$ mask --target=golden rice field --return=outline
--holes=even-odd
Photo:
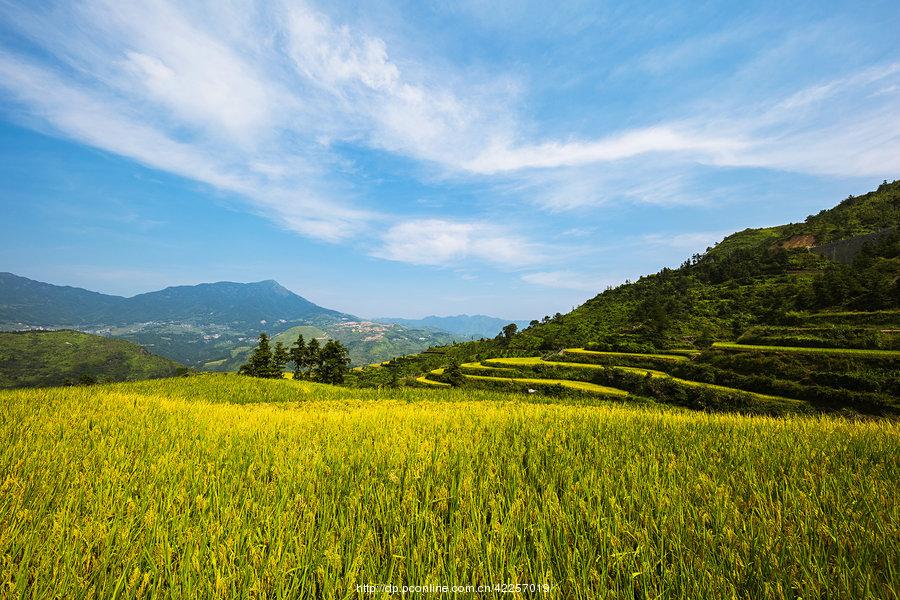
[[[70,598],[357,598],[356,584],[548,584],[547,598],[897,598],[900,587],[900,425],[891,422],[802,417],[783,419],[698,413],[624,404],[579,405],[529,403],[529,398],[479,390],[405,389],[389,391],[341,389],[302,382],[254,380],[233,375],[206,376],[103,386],[1,392],[0,406],[0,598]]]

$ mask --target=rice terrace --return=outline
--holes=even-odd
[[[897,3],[754,4],[514,3],[358,3],[285,0],[222,2],[0,2],[0,526],[0,599],[210,599],[507,598],[667,600],[900,600],[900,65]]]

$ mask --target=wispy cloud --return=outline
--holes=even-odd
[[[668,124],[629,130],[596,140],[549,141],[518,145],[496,140],[480,154],[462,166],[473,172],[485,174],[612,163],[644,155],[669,154],[668,163],[689,161],[718,166],[742,166],[765,167],[808,173],[839,175],[876,175],[895,172],[900,168],[900,92],[897,87],[900,76],[900,63],[878,66],[859,74],[818,83],[768,103],[758,102],[751,106],[733,106],[716,114],[704,114]],[[833,121],[848,104],[855,106],[853,113]]]
[[[472,260],[502,266],[521,266],[535,263],[541,259],[538,249],[520,237],[509,233],[494,225],[480,222],[463,222],[435,219],[406,221],[393,226],[383,235],[383,245],[372,254],[381,258],[423,265],[446,265],[465,262]]]
[[[900,172],[900,63],[885,63],[805,85],[768,90],[763,97],[726,85],[705,103],[680,107],[664,120],[644,121],[636,114],[617,129],[571,126],[544,127],[539,112],[529,113],[526,83],[499,68],[477,75],[449,60],[437,66],[387,43],[390,38],[340,21],[305,2],[231,4],[92,0],[37,9],[26,5],[0,4],[6,34],[0,42],[0,84],[8,110],[28,125],[206,184],[244,202],[247,208],[301,235],[328,241],[353,243],[382,258],[434,266],[472,260],[507,266],[534,264],[543,258],[535,243],[513,231],[497,228],[478,216],[467,222],[443,214],[447,205],[433,206],[431,218],[409,216],[406,206],[386,206],[350,181],[354,166],[340,148],[387,151],[423,167],[414,176],[477,182],[489,204],[493,190],[504,190],[504,200],[558,212],[624,202],[670,205],[710,202],[709,186],[698,185],[692,174],[696,166],[764,168],[834,176],[886,176]],[[741,44],[758,32],[753,28],[689,39],[671,51],[657,48],[632,63],[637,72],[653,74],[700,60],[724,45]],[[574,276],[548,271],[532,279],[567,283]],[[382,234],[383,223],[397,223]]]
[[[712,157],[734,152],[746,145],[737,138],[719,138],[682,132],[670,125],[632,130],[606,138],[590,141],[551,141],[514,147],[504,143],[495,143],[474,159],[463,165],[470,171],[487,174],[533,168],[548,168],[574,166],[602,162],[611,162],[644,154],[665,152]]]
[[[187,15],[164,3],[155,3],[152,9],[138,5],[90,3],[72,13],[41,18],[34,14],[17,12],[11,17],[59,59],[55,62],[33,60],[11,52],[0,53],[0,81],[12,97],[29,110],[29,118],[66,137],[238,195],[250,203],[252,209],[301,234],[332,241],[350,236],[373,217],[370,211],[354,208],[331,191],[321,152],[314,141],[289,135],[288,119],[298,114],[290,97],[279,85],[267,80],[258,65],[247,64],[238,53],[192,24]]]

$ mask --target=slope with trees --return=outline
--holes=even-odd
[[[453,364],[504,356],[551,357],[578,362],[588,359],[562,350],[580,348],[618,354],[610,366],[635,366],[634,353],[650,359],[652,354],[669,353],[690,359],[662,366],[670,377],[703,383],[709,386],[732,387],[809,403],[814,408],[882,413],[895,411],[896,387],[889,382],[900,379],[897,331],[900,326],[900,181],[882,184],[876,191],[849,199],[800,223],[738,232],[682,264],[605,291],[569,313],[543,317],[519,332],[512,323],[494,339],[434,348],[425,353],[395,359],[383,367],[354,373],[354,385],[387,385],[385,372],[402,381]],[[664,401],[698,395],[698,387],[674,390],[672,380],[631,386]],[[848,244],[839,262],[817,251],[820,245],[861,238],[863,242]],[[734,342],[751,351],[754,341],[772,350],[735,353],[719,342]],[[633,376],[622,370],[594,383],[613,384]],[[870,352],[835,352],[827,349],[844,349]],[[704,396],[702,406],[715,401]]]
[[[306,343],[301,333],[289,349],[279,340],[272,349],[267,333],[260,333],[256,347],[250,355],[248,361],[239,368],[238,372],[243,375],[264,378],[284,378],[287,362],[293,363],[292,378],[298,380],[307,380],[331,384],[342,384],[351,362],[347,348],[337,340],[329,340],[321,347],[316,337]]]
[[[51,331],[7,332],[0,333],[0,388],[65,385],[128,381],[173,376],[189,373],[187,368],[173,361],[150,353],[142,347],[127,341],[107,338],[70,330]]]

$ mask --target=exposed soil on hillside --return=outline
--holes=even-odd
[[[785,249],[808,248],[812,247],[816,245],[816,237],[810,234],[805,234],[801,235],[796,235],[781,243],[781,247]]]

